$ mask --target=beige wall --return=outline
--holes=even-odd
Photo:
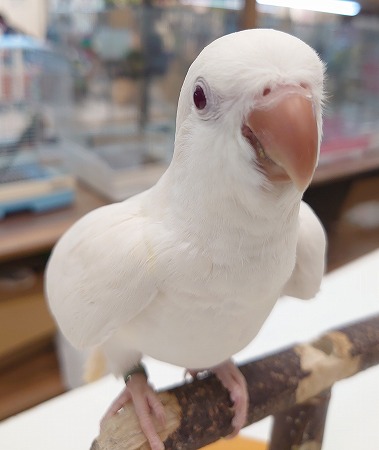
[[[0,13],[3,13],[7,17],[10,24],[21,29],[27,33],[40,38],[44,38],[46,33],[47,13],[47,6],[48,0],[0,0]]]

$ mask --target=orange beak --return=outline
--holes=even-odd
[[[269,179],[274,182],[276,181],[291,180],[299,191],[303,192],[311,182],[317,164],[318,154],[318,128],[311,95],[308,89],[301,87],[282,86],[262,97],[253,111],[247,117],[245,128],[248,132],[242,133],[251,140],[257,155],[257,160]],[[248,137],[247,133],[252,133]]]

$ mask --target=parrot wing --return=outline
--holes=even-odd
[[[299,214],[299,234],[296,252],[296,264],[290,279],[285,286],[282,294],[306,300],[314,297],[319,290],[325,267],[326,238],[324,229],[321,223],[311,208],[305,202],[301,202]]]
[[[141,312],[157,294],[151,251],[147,238],[149,218],[141,212],[140,195],[125,202],[105,206],[89,213],[73,226],[60,240],[52,253],[46,272],[46,293],[51,310],[65,336],[75,347],[82,348],[98,345],[105,341],[116,330]]]

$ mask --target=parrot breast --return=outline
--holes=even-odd
[[[189,252],[176,258],[176,269],[172,268],[172,278],[166,280],[159,290],[159,294],[143,313],[128,323],[121,332],[125,340],[132,342],[140,352],[162,361],[191,369],[198,369],[215,366],[228,359],[234,354],[243,349],[256,335],[277,301],[283,286],[291,275],[295,262],[295,241],[286,244],[284,251],[277,252],[275,245],[272,250],[259,246],[260,257],[253,256],[254,262],[241,261],[237,263],[232,256],[230,263],[222,266],[211,264],[208,258],[193,255]]]

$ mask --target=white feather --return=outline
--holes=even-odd
[[[76,347],[102,345],[114,373],[125,372],[145,354],[170,363],[193,369],[211,367],[224,361],[240,350],[254,338],[287,284],[287,290],[301,297],[317,292],[321,274],[319,255],[313,263],[307,236],[309,223],[316,234],[316,246],[323,243],[306,207],[302,206],[299,235],[299,212],[301,195],[292,185],[272,186],[257,167],[250,147],[241,135],[241,124],[244,116],[264,87],[284,83],[305,83],[312,90],[320,133],[323,66],[315,52],[300,40],[274,30],[251,30],[223,37],[208,46],[190,68],[182,89],[178,107],[175,152],[169,169],[152,189],[121,203],[103,207],[87,215],[71,228],[58,243],[51,257],[46,276],[46,289],[51,309],[64,333]],[[194,83],[200,80],[210,92],[208,107],[201,113],[191,106]]]
[[[321,282],[325,269],[325,264],[326,238],[324,229],[321,223],[311,208],[305,202],[301,202],[299,217],[299,230],[296,257],[296,263],[292,274],[283,291],[283,295],[287,295],[306,300],[314,297],[319,291]]]

